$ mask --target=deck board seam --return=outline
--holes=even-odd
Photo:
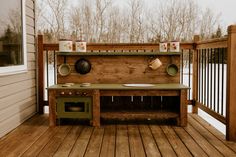
[[[131,154],[131,149],[130,140],[128,128],[128,124],[126,124],[126,131],[128,139],[128,143],[129,151],[129,156],[132,157]]]
[[[72,146],[70,151],[68,155],[69,157],[70,155],[71,154],[73,149],[75,146],[76,142],[80,136],[85,127],[84,126],[82,127],[81,128],[79,135],[77,136],[75,141],[74,142],[73,146]]]
[[[144,151],[146,157],[147,157],[147,153],[144,145],[143,137],[140,131],[140,126],[136,126],[138,127],[138,130],[141,140]]]
[[[114,157],[116,157],[116,147],[117,143],[116,145],[117,141],[117,125],[115,123],[115,141],[114,145],[115,143],[114,150]]]
[[[160,149],[158,144],[157,143],[153,134],[153,132],[150,126],[151,125],[148,125],[148,129],[149,129],[151,134],[156,146],[157,146],[157,148],[161,156],[162,157],[163,156]]]
[[[221,152],[210,140],[209,142],[209,138],[208,140],[207,137],[200,132],[196,127],[197,126],[193,126],[195,125],[191,123],[193,122],[189,121],[189,125],[191,125],[203,138],[208,141],[208,143],[214,147],[222,156],[225,156],[223,152]],[[218,139],[217,138],[217,140],[218,140]],[[221,141],[220,140],[220,142],[221,142]]]
[[[54,153],[53,152],[53,157],[59,149],[60,147],[63,143],[63,142],[69,134],[71,131],[73,127],[74,126],[71,126],[65,136],[61,141],[61,142],[58,146]]]
[[[200,142],[197,142],[193,136],[187,131],[185,127],[182,129],[190,136],[188,137],[192,137],[191,138],[198,147],[208,156],[209,156],[205,150],[203,149],[199,143]]]
[[[27,153],[28,149],[30,149],[33,144],[37,141],[38,141],[39,138],[40,140],[40,138],[48,129],[49,128],[45,129],[45,131],[41,134],[39,135],[37,139],[34,140],[35,141],[31,143],[28,147],[29,148],[27,148],[19,155],[22,156],[26,151]],[[47,124],[48,123],[46,117],[43,122],[42,120],[39,124]],[[36,117],[39,118],[37,116],[41,116],[40,115],[36,115]]]
[[[86,153],[88,149],[88,147],[91,141],[91,138],[94,132],[95,128],[93,127],[92,131],[88,140],[88,142],[86,146],[86,149],[84,151],[83,157],[85,157]]]
[[[100,145],[99,156],[100,157],[101,155],[102,148],[104,139],[106,129],[104,128],[103,127],[104,132],[103,130],[102,140]]]
[[[176,135],[180,140],[186,148],[190,153],[193,157],[194,155],[192,152],[185,143],[176,131],[175,128],[171,127],[173,131],[174,131]],[[185,130],[184,129],[184,131],[185,131]]]
[[[160,128],[162,132],[165,136],[165,137],[167,140],[172,149],[176,155],[178,157],[178,155],[176,151],[173,146],[169,140],[162,127],[160,127]]]
[[[212,145],[212,147],[214,150],[215,151],[219,153],[219,154],[223,156],[222,153],[211,144],[198,130],[197,132],[197,129],[192,126],[194,125],[188,124],[189,125],[193,128],[192,129],[196,131],[211,147]],[[198,141],[196,141],[194,137],[190,134],[191,137],[197,142],[200,147],[204,150],[201,145],[200,145]],[[205,150],[204,153],[205,151],[207,155],[210,156],[210,154],[208,154]],[[185,129],[188,133],[190,132]]]
[[[208,129],[208,127],[206,127],[202,124],[203,123],[199,121],[201,120],[199,120],[194,116],[190,114],[191,117],[196,121],[209,132],[224,144],[224,145],[230,149],[236,154],[236,150],[231,147],[226,143],[225,142],[227,141],[223,141],[223,139],[215,135],[211,130],[212,129]],[[203,118],[202,120],[204,120]]]
[[[197,123],[209,133],[211,134],[209,135],[212,135],[214,137],[222,144],[230,150],[236,155],[235,151],[233,150],[226,144],[214,134],[206,127],[205,126],[201,124],[202,123],[197,120],[191,115],[191,117],[193,120],[194,121]]]

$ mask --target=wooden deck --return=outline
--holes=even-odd
[[[65,125],[52,128],[48,128],[48,117],[45,115],[37,115],[30,119],[7,135],[0,139],[0,156],[5,157],[9,156],[13,157],[17,156],[26,156],[31,157],[36,156],[45,157],[49,156],[62,157],[70,156],[97,157],[99,156],[104,157],[144,157],[142,156],[153,157],[164,156],[169,157],[180,156],[178,157],[198,156],[202,157],[207,156],[212,156],[216,157],[221,156],[231,157],[236,156],[236,143],[225,141],[225,136],[215,129],[196,115],[189,114],[188,125],[187,127],[180,127],[161,125],[104,125],[100,128],[96,128],[88,126],[76,125]]]

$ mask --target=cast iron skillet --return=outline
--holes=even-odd
[[[78,73],[82,74],[86,74],[90,72],[91,68],[91,63],[86,59],[82,58],[78,60],[77,60],[75,64],[75,68]]]

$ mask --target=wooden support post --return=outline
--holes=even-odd
[[[227,91],[226,110],[226,138],[227,140],[236,141],[236,75],[235,71],[236,67],[236,25],[232,25],[228,27],[228,52],[227,57],[228,55],[227,62]]]
[[[99,127],[100,125],[100,91],[98,90],[94,90],[93,97],[93,105],[92,109],[93,115],[92,125],[96,127]]]
[[[192,81],[193,79],[192,86],[192,90],[193,102],[192,113],[193,113],[197,114],[198,112],[198,108],[197,103],[194,103],[197,101],[198,97],[198,56],[197,52],[198,53],[196,48],[197,42],[198,42],[200,37],[199,35],[195,35],[194,38],[194,45],[193,60],[193,76],[191,77],[193,77]]]
[[[181,91],[180,89],[180,120],[178,122],[178,126],[183,126],[181,127],[187,126],[187,104],[188,106],[187,97],[187,91],[186,89],[182,89]]]
[[[49,93],[48,101],[49,103],[49,126],[56,126],[56,91],[54,90],[50,90],[48,91]]]
[[[42,35],[38,35],[38,56],[37,54],[38,60],[37,62],[38,66],[38,112],[41,114],[43,114],[44,100],[44,60],[43,49],[44,51],[43,44],[43,37]]]

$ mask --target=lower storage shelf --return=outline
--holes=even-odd
[[[102,112],[101,113],[101,118],[104,119],[124,120],[150,120],[169,119],[178,118],[180,114],[168,111],[121,111],[117,112],[113,111],[104,111]]]

